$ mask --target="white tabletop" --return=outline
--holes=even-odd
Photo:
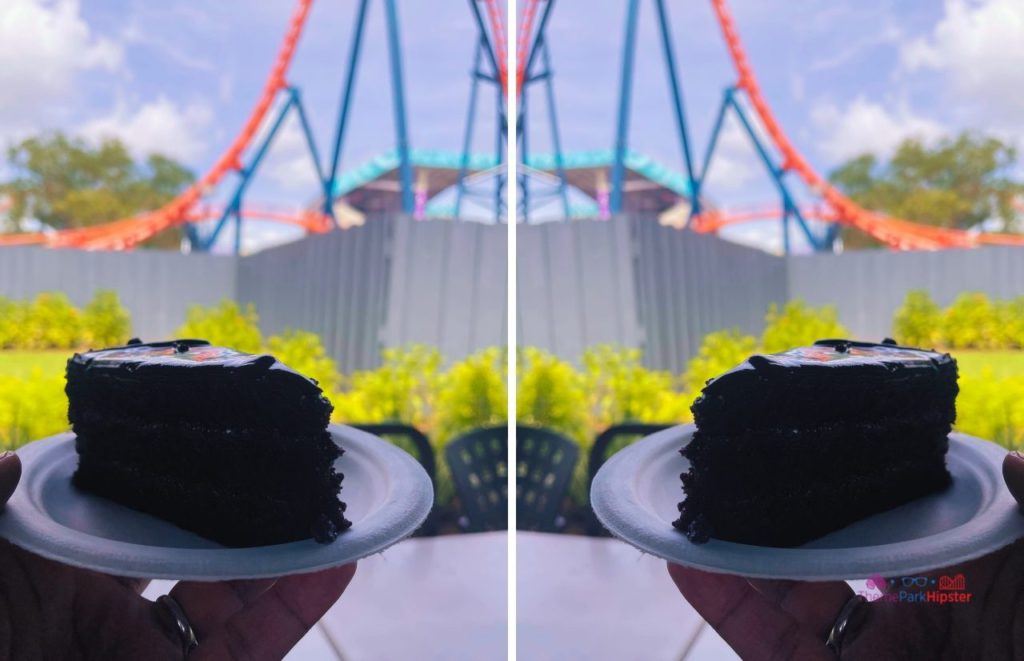
[[[532,661],[585,659],[590,660],[612,660],[677,661],[681,659],[734,659],[738,658],[681,596],[669,577],[664,561],[644,554],[618,540],[565,535],[519,532],[517,536],[517,597],[518,611],[517,646],[520,659]]]
[[[357,573],[343,596],[286,658],[290,661],[364,661],[406,659],[424,660],[505,659],[507,650],[507,532],[492,532],[405,540],[380,554],[360,561]],[[168,592],[173,585],[171,581],[154,581],[144,594],[151,599]]]
[[[420,660],[505,659],[507,652],[507,533],[503,531],[406,540],[380,555],[361,561],[355,577],[344,595],[321,621],[326,634],[347,661],[414,659]]]

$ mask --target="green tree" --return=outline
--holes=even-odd
[[[938,227],[969,229],[988,219],[1000,219],[1005,231],[1016,231],[1013,200],[1024,188],[1011,174],[1017,162],[1017,153],[1014,147],[995,138],[966,133],[943,139],[931,147],[916,139],[902,141],[888,162],[881,162],[876,155],[864,154],[848,161],[830,174],[830,180],[857,203],[870,210]],[[850,247],[878,246],[877,241],[858,231],[846,227],[843,241]]]
[[[56,132],[26,139],[7,149],[7,165],[12,174],[9,180],[0,184],[0,193],[9,195],[12,202],[7,221],[9,231],[23,231],[23,220],[34,218],[55,229],[88,227],[152,210],[168,202],[194,180],[193,173],[168,157],[152,153],[142,162],[137,162],[123,143],[116,139],[107,139],[94,147],[82,139]],[[176,247],[181,237],[176,230],[165,232],[148,242],[149,246]]]

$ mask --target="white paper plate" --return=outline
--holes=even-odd
[[[797,548],[760,547],[712,539],[704,544],[693,544],[670,523],[679,516],[677,506],[684,496],[679,475],[688,469],[688,462],[677,451],[690,441],[695,427],[689,425],[663,430],[618,452],[603,465],[592,484],[591,501],[596,515],[611,533],[644,551],[679,564],[714,572],[755,577],[806,580],[836,580],[911,575],[952,565],[992,552],[1024,536],[1024,516],[1003,482],[1001,466],[1006,450],[990,442],[960,434],[951,434],[947,465],[954,478],[952,487],[941,493],[924,497],[889,511],[862,520]]]
[[[121,576],[185,580],[221,580],[283,576],[333,567],[376,553],[412,534],[423,523],[433,503],[433,486],[421,465],[406,452],[367,433],[348,427],[331,425],[332,438],[346,450],[336,466],[345,474],[341,496],[347,504],[346,516],[354,525],[327,545],[308,540],[277,545],[237,549],[224,547],[162,520],[82,492],[72,486],[70,480],[77,463],[73,434],[67,433],[34,442],[18,450],[24,468],[21,481],[0,517],[0,536],[31,552],[70,565]]]

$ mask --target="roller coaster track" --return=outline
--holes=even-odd
[[[241,130],[232,142],[203,176],[167,204],[155,210],[136,216],[86,228],[67,229],[43,235],[43,241],[29,239],[32,235],[16,235],[0,236],[0,245],[23,243],[41,243],[53,247],[72,247],[93,250],[120,250],[129,249],[171,227],[197,221],[204,216],[196,211],[202,197],[216,187],[229,172],[242,170],[242,157],[263,124],[279,92],[287,86],[286,77],[313,0],[298,0],[283,41],[257,102]]]
[[[297,0],[288,28],[260,96],[240,132],[205,174],[169,203],[153,211],[91,227],[60,230],[52,232],[0,235],[0,245],[40,244],[55,247],[70,247],[93,250],[118,250],[131,249],[166,229],[215,217],[212,211],[201,206],[202,198],[219,185],[228,173],[243,171],[242,158],[258,133],[280,92],[287,87],[286,77],[313,0]],[[934,249],[977,246],[985,244],[1024,245],[1024,235],[979,233],[924,225],[866,210],[847,197],[816,172],[792,143],[772,112],[761,90],[725,0],[710,0],[738,76],[735,88],[744,93],[771,142],[782,157],[781,170],[795,173],[809,189],[821,197],[826,209],[807,210],[807,217],[824,222],[837,223],[857,228],[895,249]],[[530,40],[538,7],[543,0],[525,0],[516,46],[516,65],[517,95],[520,90],[529,54]],[[508,41],[499,0],[485,0],[503,89],[509,87],[506,60]],[[293,214],[242,210],[242,216],[297,225],[311,232],[327,231],[330,221],[322,214]],[[691,226],[699,232],[715,231],[727,225],[770,217],[761,211],[729,214],[708,210],[696,216]]]
[[[761,90],[725,0],[711,0],[719,25],[738,76],[736,87],[744,92],[769,138],[782,156],[782,170],[796,173],[808,187],[822,197],[830,210],[818,215],[820,220],[839,223],[857,228],[895,249],[921,249],[928,250],[959,247],[973,247],[983,244],[1024,245],[1024,236],[1005,234],[984,234],[955,229],[929,226],[868,211],[848,198],[815,171],[791,142],[772,112]]]

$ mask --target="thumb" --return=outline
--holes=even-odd
[[[0,454],[0,508],[4,505],[13,494],[21,476],[22,468],[21,461],[17,454],[11,451],[6,451]]]
[[[1005,482],[1010,492],[1022,507],[1024,507],[1024,456],[1019,452],[1015,451],[1007,454],[1003,462],[1002,469]]]

